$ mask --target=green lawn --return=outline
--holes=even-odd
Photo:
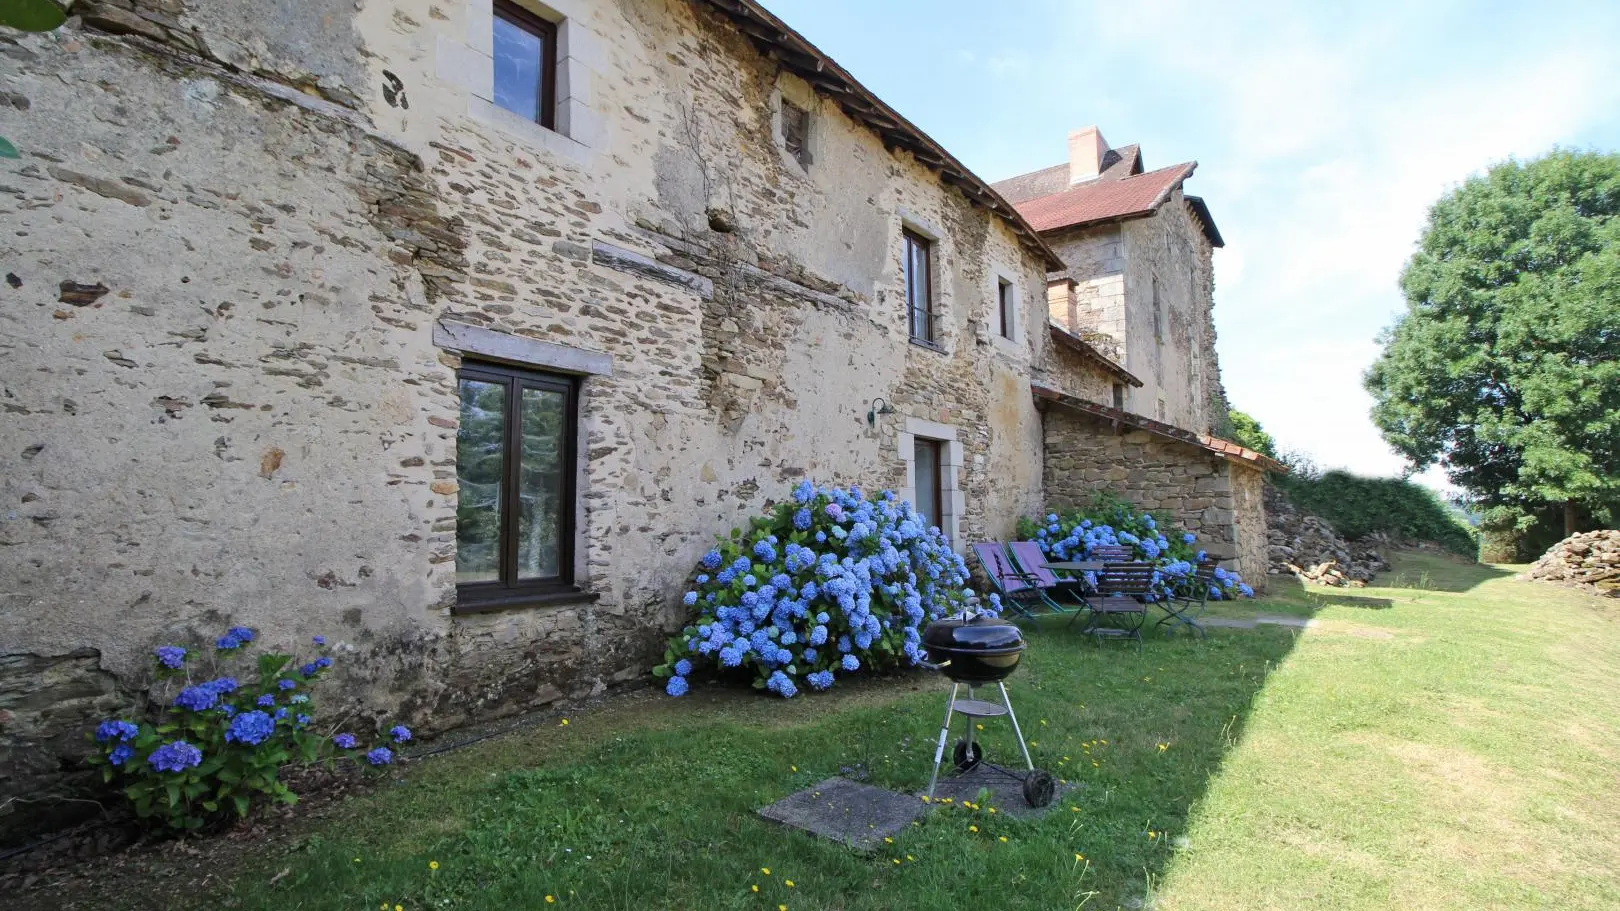
[[[199,906],[277,909],[456,908],[799,909],[1084,908],[1620,908],[1620,712],[1614,697],[1620,666],[1618,612],[1596,600],[1437,556],[1406,554],[1380,590],[1275,592],[1267,600],[1219,607],[1227,618],[1262,613],[1315,617],[1317,627],[1214,631],[1207,642],[1149,641],[1142,653],[1113,645],[1101,650],[1060,629],[1040,630],[1010,688],[1040,764],[1082,785],[1049,817],[1026,824],[986,811],[940,808],[876,856],[864,857],[758,819],[754,809],[850,766],[864,766],[878,784],[913,790],[925,785],[946,686],[932,675],[876,682],[789,702],[702,686],[682,701],[649,696],[409,764],[398,781],[340,805],[331,818],[303,823],[194,897]],[[987,724],[991,756],[1010,757],[1017,749],[999,725]]]

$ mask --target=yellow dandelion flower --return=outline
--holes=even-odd
[[[753,884],[751,887],[752,892],[757,893],[759,892],[759,887],[757,884]]]
[[[981,731],[985,729],[982,723],[976,723],[976,729]]]
[[[925,803],[930,803],[930,798],[926,795],[921,795],[921,801]]]
[[[1033,740],[1031,740],[1028,744],[1032,747],[1038,746],[1038,742]]]
[[[790,770],[795,773],[799,771],[796,765],[793,766],[790,766]]]
[[[1082,854],[1076,852],[1075,857],[1076,862],[1082,861],[1084,858]]]
[[[1039,723],[1043,726],[1047,726],[1047,722],[1045,719],[1041,719]]]
[[[1072,806],[1070,811],[1077,813],[1081,812],[1081,809],[1077,806]]]
[[[915,859],[913,855],[908,854],[907,856],[906,854],[906,860],[909,861],[915,861]]]
[[[891,861],[895,865],[899,865],[903,862],[900,859],[896,858]]]
[[[1001,836],[997,839],[1002,843],[1006,843],[1009,839],[1005,836]]]
[[[555,903],[555,898],[552,894],[548,894],[544,896],[545,903]]]
[[[997,814],[997,809],[991,806],[988,810],[988,814]]]
[[[440,865],[436,860],[430,860],[428,865],[431,870],[437,870]]]
[[[1164,743],[1159,743],[1158,748],[1160,752],[1166,751],[1169,745]]]
[[[785,886],[789,888],[793,888],[795,884],[790,878],[784,881]]]
[[[763,875],[767,876],[771,875],[771,870],[767,867],[762,867],[761,871]]]
[[[394,911],[403,911],[403,906],[397,903],[394,907]]]
[[[969,825],[969,833],[976,833],[979,831],[977,825]]]
[[[887,844],[893,844],[893,839],[890,837],[884,837],[883,841]]]
[[[788,906],[784,904],[779,904],[778,911],[788,911]]]
[[[564,718],[560,720],[560,726],[567,726],[569,723],[569,719]]]
[[[353,859],[354,864],[355,863],[359,863],[361,862],[361,858],[357,857]]]

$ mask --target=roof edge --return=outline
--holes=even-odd
[[[1194,215],[1200,223],[1206,237],[1214,248],[1224,248],[1224,241],[1216,226],[1208,206],[1202,197],[1184,194],[1184,199],[1193,210]]]
[[[889,149],[906,149],[921,163],[939,173],[942,180],[960,191],[970,202],[986,208],[1006,221],[1027,247],[1045,259],[1049,271],[1060,271],[1065,265],[1034,228],[1000,194],[914,124],[898,113],[808,40],[754,0],[704,0],[728,18],[766,55],[809,83],[819,93],[835,101],[846,114],[878,135]]]
[[[1083,338],[1067,330],[1056,323],[1048,322],[1051,337],[1063,345],[1096,362],[1108,373],[1135,387],[1144,387],[1144,382]]]
[[[1036,398],[1055,403],[1085,414],[1114,421],[1168,439],[1197,447],[1234,463],[1259,470],[1288,474],[1288,468],[1274,459],[1256,451],[1210,435],[1197,433],[1130,412],[1093,402],[1032,383],[1031,392]]]

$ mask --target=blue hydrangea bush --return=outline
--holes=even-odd
[[[160,707],[153,720],[107,719],[89,735],[97,749],[90,762],[103,768],[105,782],[118,781],[139,817],[179,830],[193,830],[232,811],[243,817],[257,804],[269,802],[293,803],[298,799],[279,776],[288,763],[309,764],[360,751],[360,741],[354,734],[322,732],[317,724],[312,688],[334,663],[323,637],[312,639],[316,654],[302,663],[292,655],[264,652],[251,659],[248,654],[258,637],[253,629],[235,626],[216,640],[212,650],[192,650],[171,644],[154,649],[156,677],[153,693]],[[389,744],[377,744],[363,755],[370,766],[389,765],[395,757]],[[387,739],[394,745],[410,740],[411,732],[401,724],[390,731]]]
[[[1196,563],[1206,558],[1206,551],[1199,549],[1195,534],[1177,529],[1127,502],[1103,495],[1089,509],[1047,514],[1043,519],[1020,518],[1017,529],[1019,540],[1035,541],[1047,556],[1060,560],[1087,560],[1099,546],[1131,546],[1137,560],[1157,564],[1154,578],[1155,596],[1159,598],[1185,593],[1193,582]],[[1208,595],[1213,600],[1253,597],[1253,589],[1236,573],[1217,566]]]
[[[702,668],[753,678],[753,686],[789,699],[806,687],[826,691],[840,676],[916,664],[920,659],[920,628],[929,621],[959,610],[969,597],[967,568],[937,527],[929,527],[910,505],[887,490],[870,498],[858,488],[819,487],[807,480],[794,487],[791,497],[721,541],[701,558],[683,602],[697,614],[668,644],[663,663],[653,670],[672,697],[686,694],[690,675]]]

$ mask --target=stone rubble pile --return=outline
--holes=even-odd
[[[1550,548],[1521,578],[1570,584],[1601,595],[1620,598],[1620,530],[1599,530],[1572,535]]]
[[[1377,573],[1391,569],[1382,552],[1396,544],[1387,534],[1375,533],[1357,541],[1348,541],[1340,536],[1327,521],[1319,517],[1301,514],[1280,491],[1268,483],[1265,490],[1265,502],[1268,524],[1268,573],[1272,575],[1291,574],[1306,582],[1341,587],[1364,587]]]

